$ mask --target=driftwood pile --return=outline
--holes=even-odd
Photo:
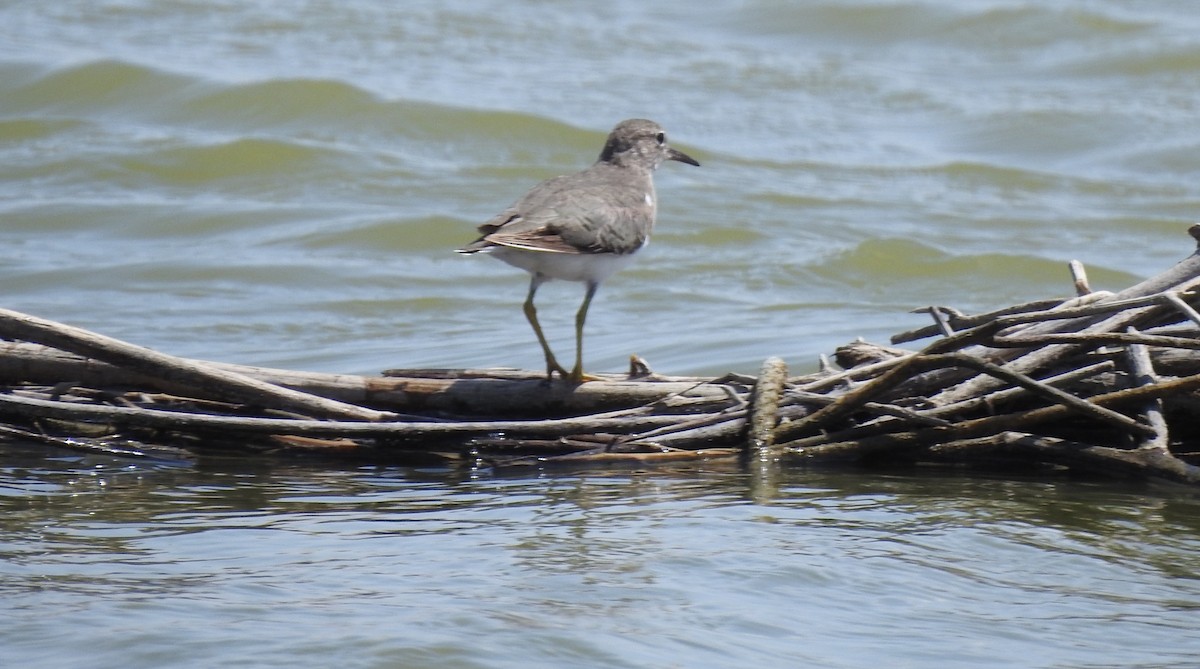
[[[303,452],[355,459],[493,467],[585,463],[744,459],[769,467],[826,462],[895,465],[935,463],[1043,471],[1088,471],[1200,484],[1200,314],[1191,306],[1200,300],[1199,250],[1173,268],[1116,294],[1090,291],[1081,266],[1072,262],[1077,297],[1024,304],[972,317],[946,307],[928,307],[933,325],[893,337],[893,344],[936,338],[920,352],[855,342],[836,351],[837,371],[826,364],[815,374],[789,378],[783,361],[768,358],[759,377],[731,375],[715,379],[662,377],[635,359],[629,374],[574,385],[521,371],[392,370],[376,377],[307,373],[186,360],[18,312],[0,310],[0,438],[130,457],[190,457],[208,452]],[[1200,225],[1190,232],[1200,242]]]

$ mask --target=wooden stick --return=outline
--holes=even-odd
[[[739,448],[708,448],[706,449],[682,450],[671,449],[659,452],[630,452],[626,453],[606,452],[573,453],[554,456],[545,456],[534,459],[524,458],[503,463],[506,467],[520,464],[529,465],[599,464],[606,465],[627,463],[632,464],[643,464],[688,461],[721,461],[737,459],[744,451]]]
[[[1052,308],[1038,311],[1022,311],[1009,315],[1002,315],[986,321],[973,317],[973,326],[929,345],[922,353],[943,353],[961,349],[971,344],[988,343],[999,331],[1017,326],[1068,320],[1075,321],[1091,316],[1097,316],[1123,312],[1132,307],[1151,307],[1169,304],[1169,296],[1174,293],[1168,292],[1121,300],[1099,299],[1100,293],[1093,293],[1083,297],[1065,301]],[[1043,327],[1041,331],[1057,332],[1066,328],[1051,324]],[[986,350],[974,352],[981,357],[986,356]]]
[[[801,384],[798,389],[809,392],[818,392],[829,389],[842,383],[874,377],[877,373],[886,371],[903,364],[909,357],[900,357],[860,366]]]
[[[1111,298],[1081,309],[1101,308],[1130,299],[1147,298],[1158,300],[1154,305],[1129,308],[1107,317],[1087,316],[1029,326],[1022,334],[1035,335],[1068,332],[1098,333],[1119,331],[1150,318],[1167,308],[1162,294],[1169,292],[1188,292],[1200,285],[1200,251],[1196,251],[1169,270],[1141,282],[1116,294]],[[1022,353],[1023,349],[1005,349],[1007,354],[985,347],[980,351],[969,351],[975,355],[1008,359],[1006,366],[1013,371],[1030,374],[1078,351],[1078,344],[1055,344]],[[981,394],[998,385],[993,377],[977,375],[972,379],[962,382],[929,398],[934,404],[947,404]]]
[[[1168,454],[1169,434],[1168,426],[1163,411],[1163,402],[1161,398],[1154,398],[1146,402],[1142,410],[1147,425],[1154,431],[1142,440],[1141,448],[1161,451],[1164,454]],[[1126,347],[1126,355],[1133,380],[1138,386],[1148,386],[1159,382],[1149,355],[1147,346],[1142,343],[1133,343]],[[1136,329],[1130,328],[1130,334],[1136,334]]]
[[[1030,323],[1048,321],[1057,321],[1076,318],[1111,314],[1134,308],[1169,304],[1171,296],[1178,296],[1178,291],[1168,290],[1163,292],[1143,296],[1124,299],[1108,299],[1098,300],[1092,297],[1094,293],[1064,302],[1058,307],[1040,311],[1026,312],[1004,316],[994,319],[1001,322],[1001,328]]]
[[[920,412],[920,416],[931,418],[961,414],[985,406],[993,407],[1030,394],[1027,389],[1018,386],[999,390],[952,404],[940,406]],[[1069,370],[1060,374],[1038,379],[1039,383],[1058,388],[1089,377],[1112,371],[1116,365],[1110,360],[1105,360],[1100,362]]]
[[[467,414],[474,416],[523,416],[557,414],[585,414],[656,403],[666,410],[679,406],[689,411],[696,410],[694,402],[709,403],[716,407],[728,405],[727,385],[713,380],[656,382],[620,380],[591,382],[576,386],[544,383],[544,374],[487,376],[492,370],[440,370],[440,374],[391,378],[295,371],[194,360],[187,361],[272,384],[348,403],[399,412],[436,412],[444,415]],[[66,380],[93,387],[120,386],[151,387],[181,395],[195,390],[43,345],[15,342],[0,342],[0,381],[55,384]],[[420,370],[406,370],[413,375]]]
[[[509,432],[532,435],[555,436],[602,431],[629,432],[671,424],[679,419],[673,416],[646,416],[611,419],[576,418],[516,421],[451,422],[362,422],[277,419],[227,416],[61,402],[0,394],[0,414],[66,419],[87,422],[134,425],[180,431],[202,430],[211,431],[239,431],[249,434],[282,434],[316,436],[401,437],[435,437]]]
[[[1195,324],[1200,326],[1200,314],[1191,305],[1184,301],[1180,293],[1176,292],[1171,292],[1166,294],[1167,300],[1185,316]]]
[[[1043,312],[1075,302],[1077,300],[1049,299],[1020,304],[974,315],[966,315],[956,309],[944,306],[928,306],[913,313],[928,313],[937,312],[938,316],[934,316],[935,324],[896,334],[890,338],[891,344],[899,344],[939,335],[948,336],[938,320],[944,320],[951,329],[959,331],[970,329],[993,321],[1001,317],[1027,313]],[[1102,299],[1103,295],[1097,295],[1085,299],[1092,301]]]
[[[1003,367],[1009,371],[1029,375],[1046,368],[1079,351],[1081,346],[1077,343],[1049,344],[1031,351],[1027,348],[999,349],[988,347],[981,351],[971,351],[978,355],[986,355],[991,351],[991,357],[1002,360],[1006,357],[1011,357]],[[984,394],[1000,385],[995,375],[978,374],[973,377],[938,393],[928,399],[935,404],[950,404],[972,397]],[[1109,332],[1127,327],[1150,317],[1161,307],[1140,307],[1123,311],[1091,325],[1084,326],[1082,333],[1091,334]],[[1026,336],[1037,336],[1041,332],[1034,325],[1025,331]],[[1017,351],[1016,357],[1001,355],[999,351]],[[1077,318],[1062,323],[1079,324]],[[980,331],[987,329],[994,333],[996,328],[979,328]]]
[[[283,388],[245,376],[144,348],[79,328],[5,309],[0,309],[0,337],[24,340],[39,343],[136,370],[141,373],[175,383],[202,389],[214,395],[252,404],[277,405],[318,416],[375,421],[387,419],[391,414]]]
[[[1092,293],[1085,267],[1081,261],[1077,260],[1071,260],[1068,264],[1070,272],[1072,276],[1074,286],[1077,296],[1083,296]]]
[[[930,307],[929,312],[931,316],[935,321],[935,325],[942,335],[949,338],[955,334],[955,330],[947,318],[943,311],[934,307]]]
[[[1049,344],[1070,343],[1087,344],[1090,349],[1105,345],[1116,344],[1151,346],[1170,348],[1200,349],[1200,339],[1194,338],[1144,334],[1139,332],[1133,327],[1129,327],[1125,333],[1109,332],[1065,333],[1034,335],[1017,335],[995,336],[990,342],[997,347],[1027,347]]]
[[[885,450],[903,452],[911,448],[980,437],[1007,431],[1024,431],[1031,426],[1066,419],[1074,409],[1060,404],[1023,412],[975,419],[961,422],[948,427],[937,427],[914,431],[878,434],[848,441],[835,441],[827,438],[824,443],[803,439],[781,444],[787,452],[812,457],[856,457]],[[1089,397],[1088,402],[1103,407],[1140,403],[1147,400],[1200,389],[1200,374],[1191,376]],[[1137,423],[1137,434],[1149,435],[1154,431]]]
[[[747,408],[726,410],[722,412],[689,417],[673,424],[630,435],[622,439],[622,443],[639,444],[651,444],[664,447],[682,447],[686,445],[705,441],[735,439],[745,431],[747,417],[749,412]]]
[[[119,444],[108,440],[79,437],[60,437],[0,424],[0,437],[29,441],[64,449],[88,453],[130,458],[148,458],[184,461],[192,459],[192,454],[181,449],[159,446],[150,446],[124,441]]]
[[[1200,468],[1186,463],[1168,454],[1155,450],[1130,450],[1080,443],[1064,439],[1037,435],[1016,431],[1005,431],[992,436],[954,441],[932,447],[929,452],[936,456],[963,459],[984,452],[999,449],[1032,455],[1050,462],[1074,466],[1082,466],[1095,471],[1125,475],[1134,474],[1194,485],[1200,483]]]
[[[933,411],[920,411],[892,404],[873,402],[867,402],[862,405],[861,409],[876,415],[896,417],[915,424],[936,425],[949,425],[949,422],[936,416]],[[786,392],[782,406],[789,406],[795,403],[824,407],[837,401],[839,397],[791,389]]]
[[[916,373],[947,367],[965,367],[1026,389],[1057,404],[1128,431],[1140,432],[1148,429],[1120,413],[1093,404],[1014,371],[959,353],[934,355],[920,355],[906,359],[906,364],[894,368],[885,374],[839,398],[836,402],[804,418],[779,429],[777,438],[794,440],[804,434],[816,432],[857,410],[870,399],[885,392],[902,380]]]

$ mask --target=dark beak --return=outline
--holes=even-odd
[[[700,163],[686,154],[673,148],[667,147],[667,157],[669,160],[673,160],[689,164],[695,166],[700,166]]]

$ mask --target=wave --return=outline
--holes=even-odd
[[[596,133],[534,115],[501,110],[478,110],[404,99],[389,100],[352,84],[330,79],[273,79],[244,83],[228,83],[116,60],[99,60],[58,68],[19,63],[0,63],[0,115],[23,120],[76,118],[114,123],[147,123],[233,133],[279,133],[327,140],[368,135],[403,142],[452,140],[501,147],[539,148],[556,153],[585,147],[590,154],[598,149]]]

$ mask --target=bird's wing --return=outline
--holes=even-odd
[[[515,215],[489,232],[486,232],[481,225],[481,232],[485,233],[476,243],[485,247],[497,245],[527,250],[557,253],[579,254],[586,251],[567,242],[553,224],[553,215],[549,221],[538,223],[519,215]]]
[[[549,228],[559,234],[566,243],[586,253],[603,251],[623,254],[635,251],[645,243],[653,223],[653,210],[646,205],[644,193],[633,193],[617,194],[610,190],[584,188],[574,193],[572,197],[557,204],[555,208],[556,219],[548,224]]]
[[[532,190],[506,210],[479,226],[480,238],[460,251],[469,253],[497,245],[536,251],[576,254],[604,252],[627,253],[635,251],[643,245],[653,221],[653,210],[645,203],[645,193],[580,184],[582,174],[552,179]]]

